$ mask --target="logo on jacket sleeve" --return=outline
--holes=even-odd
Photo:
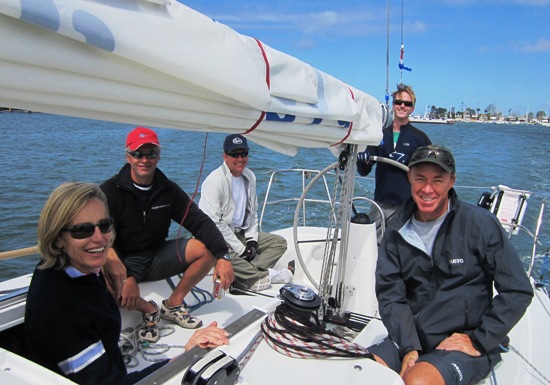
[[[464,259],[460,258],[452,258],[454,259],[449,259],[449,264],[453,265],[457,265],[464,264]]]

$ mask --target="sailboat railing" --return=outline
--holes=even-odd
[[[33,255],[38,254],[39,252],[38,246],[33,246],[31,247],[23,248],[19,249],[6,251],[4,252],[0,252],[0,260],[4,260],[16,258]]]

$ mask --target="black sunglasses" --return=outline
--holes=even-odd
[[[395,105],[399,105],[403,104],[408,107],[412,107],[413,106],[413,102],[411,101],[407,101],[398,99],[394,99],[393,104]]]
[[[159,155],[159,152],[155,151],[146,152],[136,151],[127,151],[127,153],[136,159],[141,159],[144,157],[146,157],[148,159],[157,159]]]
[[[72,238],[77,239],[83,239],[91,237],[95,231],[95,227],[98,227],[103,234],[110,233],[113,229],[113,225],[114,223],[112,218],[106,218],[99,221],[95,224],[89,222],[76,224],[68,228],[64,228],[60,231],[65,231],[69,232]]]
[[[250,151],[246,150],[245,151],[241,151],[225,152],[226,154],[227,155],[233,158],[244,158],[248,156]]]
[[[419,147],[414,153],[409,163],[410,164],[414,163],[414,162],[430,158],[436,159],[440,162],[447,166],[451,169],[454,174],[455,170],[455,163],[453,155],[447,150],[443,148],[435,148],[428,146],[423,147]]]

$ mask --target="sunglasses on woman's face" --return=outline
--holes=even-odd
[[[64,228],[60,231],[68,231],[72,238],[77,239],[85,239],[91,237],[95,231],[95,227],[99,228],[101,233],[104,234],[111,232],[113,229],[113,225],[114,223],[112,218],[106,218],[99,221],[95,224],[89,222],[76,224],[68,228]]]

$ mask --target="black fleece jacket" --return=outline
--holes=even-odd
[[[393,142],[393,127],[384,128],[382,142],[377,146],[367,146],[366,150],[371,155],[386,157],[391,158],[407,165],[415,150],[419,147],[432,144],[429,137],[422,131],[409,124],[400,127],[400,134],[397,142],[395,148]],[[376,202],[394,205],[402,205],[411,195],[411,187],[408,181],[406,172],[394,166],[382,162],[378,162],[376,167],[375,176],[375,188],[374,199]],[[360,175],[365,176],[369,174],[374,164],[374,163],[365,164],[367,163],[357,161],[357,170]],[[393,152],[397,155],[395,158],[390,156]]]
[[[131,179],[129,166],[127,163],[118,174],[101,184],[101,188],[107,196],[110,216],[114,219],[116,237],[114,247],[118,254],[123,259],[128,254],[157,248],[163,245],[167,238],[172,220],[180,224],[185,215],[185,220],[182,225],[196,238],[203,242],[218,260],[227,252],[227,246],[223,237],[216,225],[189,197],[178,185],[167,178],[160,170],[156,169],[153,183],[149,198],[145,201],[141,198]]]

